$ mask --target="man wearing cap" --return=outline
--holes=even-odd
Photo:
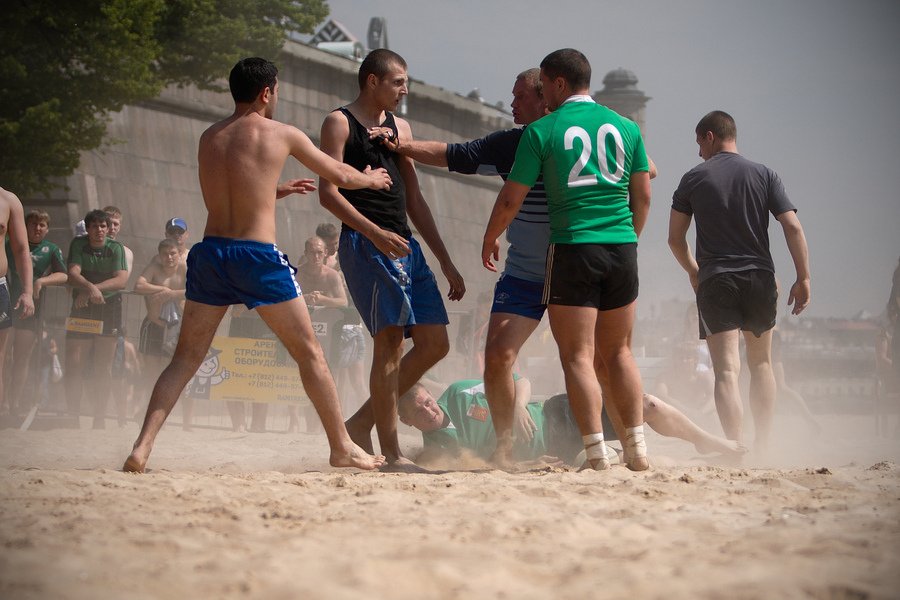
[[[177,245],[179,256],[179,263],[186,264],[187,255],[189,250],[187,246],[187,241],[188,237],[186,221],[179,217],[174,217],[166,221],[165,228],[165,238],[173,240]]]

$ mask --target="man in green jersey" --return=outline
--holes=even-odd
[[[519,209],[530,187],[542,175],[547,193],[551,232],[544,292],[552,330],[558,345],[573,413],[583,438],[589,464],[596,469],[608,468],[602,426],[600,381],[607,392],[609,413],[624,442],[625,464],[634,471],[649,468],[643,435],[642,384],[629,346],[638,289],[636,240],[647,219],[650,200],[649,165],[637,124],[594,102],[589,93],[591,68],[583,53],[569,48],[550,53],[541,63],[542,89],[550,114],[530,125],[519,142],[515,164],[499,195],[484,236],[482,259],[485,267],[495,272],[493,261],[499,259],[499,238]],[[510,451],[512,441],[507,439],[497,455]]]
[[[18,317],[13,320],[11,396],[10,404],[12,408],[25,408],[33,394],[26,397],[23,393],[28,376],[32,353],[43,326],[40,310],[42,306],[41,295],[44,287],[54,285],[64,285],[67,280],[66,266],[59,246],[45,239],[49,230],[50,216],[46,211],[37,209],[28,212],[25,216],[25,226],[32,264],[32,283],[35,312],[32,317]],[[12,245],[7,239],[6,246],[6,254],[9,267],[9,282],[11,297],[18,298],[23,288],[18,272],[14,267]]]
[[[485,384],[483,380],[463,380],[450,384],[437,400],[425,385],[418,383],[399,398],[398,409],[401,422],[422,431],[424,449],[417,459],[426,462],[436,457],[458,456],[464,449],[485,460],[490,459],[497,443],[491,411],[485,397]],[[542,403],[531,401],[531,386],[528,380],[515,375],[515,400],[517,409],[527,411],[535,426],[530,435],[517,437],[513,447],[512,457],[519,462],[543,458],[559,459],[574,465],[582,444],[578,427],[574,420],[569,401],[565,394],[556,395]],[[725,439],[705,431],[674,407],[651,395],[644,394],[642,399],[644,416],[648,425],[660,435],[682,439],[692,444],[700,454],[717,453],[727,458],[739,457],[748,450],[735,441]],[[602,418],[604,426],[613,429],[604,410]]]
[[[69,411],[77,418],[79,414],[85,374],[90,371],[89,360],[93,356],[93,428],[104,428],[111,376],[110,370],[118,336],[122,327],[122,303],[121,290],[125,288],[128,277],[126,257],[123,245],[109,237],[110,216],[102,210],[92,210],[84,218],[87,236],[74,238],[71,242],[68,257],[68,281],[73,289],[73,301],[67,326],[66,343],[66,388]]]

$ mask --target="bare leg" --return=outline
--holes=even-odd
[[[631,448],[635,441],[629,438],[628,430],[642,425],[644,421],[642,410],[642,383],[639,370],[633,356],[630,346],[636,308],[636,301],[623,307],[598,312],[595,334],[595,352],[600,358],[594,362],[603,366],[603,372],[596,374],[597,378],[605,380],[609,395],[606,405],[615,407],[609,416],[624,430],[620,433],[620,440],[626,453],[626,465],[633,470],[646,470],[650,465],[643,449],[643,438],[640,442],[641,449],[635,454],[636,448]]]
[[[336,467],[353,467],[370,470],[380,467],[384,457],[369,455],[352,441],[345,428],[335,385],[325,359],[324,354],[312,328],[308,310],[304,301],[298,297],[287,302],[257,307],[258,313],[285,346],[293,359],[297,362],[302,383],[322,422],[331,451],[330,464]],[[394,409],[396,414],[396,398]]]
[[[17,405],[20,410],[30,408],[31,400],[26,398],[23,392],[30,372],[31,357],[35,346],[36,336],[34,330],[23,328],[16,328],[10,337],[13,345],[11,389],[8,398],[11,408]]]
[[[93,429],[105,428],[106,411],[112,387],[111,367],[116,348],[117,338],[109,336],[96,336],[93,341],[94,352],[93,377],[94,386],[91,391],[94,395]]]
[[[132,452],[125,462],[123,470],[134,472],[143,472],[152,449],[155,439],[184,388],[204,359],[214,336],[219,323],[227,310],[228,306],[210,306],[186,300],[182,324],[176,349],[171,362],[161,373],[154,387],[140,433],[136,441]]]
[[[772,329],[765,332],[758,338],[750,332],[743,332],[747,350],[747,358],[750,375],[750,408],[754,419],[755,429],[755,440],[754,449],[762,454],[767,454],[769,446],[774,412],[776,386],[771,361],[771,343]]]
[[[83,389],[84,372],[87,367],[88,358],[92,347],[92,340],[88,338],[75,338],[67,336],[65,343],[65,353],[66,351],[64,378],[67,409],[70,415],[74,417],[77,423],[79,419]]]
[[[783,362],[779,361],[772,363],[773,372],[776,384],[776,399],[782,395],[788,398],[793,405],[797,407],[813,434],[817,435],[821,433],[821,426],[810,410],[803,396],[789,386],[786,382]]]
[[[235,432],[246,432],[245,411],[245,407],[243,402],[239,401],[227,401],[226,405],[232,424],[232,430]]]
[[[407,391],[433,366],[445,356],[449,350],[449,341],[445,325],[418,325],[411,328],[413,346],[400,360],[397,377],[396,398]],[[352,439],[363,448],[372,451],[371,431],[375,424],[375,417],[371,398],[369,398],[354,415],[347,420],[346,425]],[[374,352],[370,388],[372,397],[376,396],[376,386],[373,382],[377,361],[377,336]],[[400,346],[402,350],[402,329],[401,331]],[[387,453],[382,445],[382,452]],[[379,371],[384,368],[379,365]]]
[[[707,341],[710,352],[715,378],[714,395],[718,415],[726,437],[743,444],[743,408],[738,380],[740,372],[739,337],[738,329],[708,335]]]
[[[556,305],[548,305],[551,330],[559,348],[559,354],[564,374],[567,393],[571,409],[582,436],[602,433],[602,422],[601,418],[602,402],[600,385],[594,367],[594,336],[597,323],[597,310],[592,308]],[[592,468],[607,468],[609,463],[603,465],[601,459],[587,461]]]
[[[513,430],[515,401],[515,386],[513,378],[513,369],[519,353],[524,343],[539,325],[539,321],[518,315],[506,313],[492,313],[489,320],[485,350],[485,365],[484,372],[485,394],[488,402],[497,439],[497,446],[491,460],[498,465],[506,466],[512,463]]]
[[[648,426],[661,435],[669,437],[675,437],[692,443],[697,451],[703,454],[717,452],[733,456],[739,456],[746,453],[747,449],[734,440],[729,440],[714,435],[702,429],[677,409],[654,396],[647,394],[643,394],[643,415]]]

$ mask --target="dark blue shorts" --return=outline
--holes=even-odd
[[[300,287],[295,278],[297,269],[289,263],[287,256],[278,250],[276,245],[249,240],[215,237],[205,237],[203,241],[193,246],[188,254],[185,298],[205,305],[220,306],[243,303],[250,309],[263,305],[276,304],[300,297]]]
[[[404,257],[391,260],[373,245],[366,237],[355,231],[345,230],[341,234],[338,252],[339,263],[352,299],[365,325],[373,337],[386,327],[397,326],[408,328],[416,325],[433,324],[446,325],[449,321],[435,277],[426,262],[416,239],[409,239],[410,254]]]
[[[546,305],[542,301],[544,282],[534,282],[504,274],[499,278],[495,287],[493,304],[491,309],[491,313],[502,313],[513,314],[540,321],[546,309]]]

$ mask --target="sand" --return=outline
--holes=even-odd
[[[551,467],[510,474],[494,470],[411,475],[341,471],[329,468],[323,435],[249,434],[167,427],[160,436],[146,475],[118,472],[137,431],[137,425],[105,430],[0,431],[0,599],[81,598],[327,598],[410,599],[447,598],[807,598],[900,598],[900,441],[875,437],[871,417],[823,416],[824,434],[810,439],[800,423],[780,416],[778,435],[791,441],[780,448],[778,464],[735,468],[711,465],[684,443],[648,435],[654,468],[635,474],[620,466],[598,474]],[[412,431],[403,431],[402,444],[413,452],[420,440]]]

